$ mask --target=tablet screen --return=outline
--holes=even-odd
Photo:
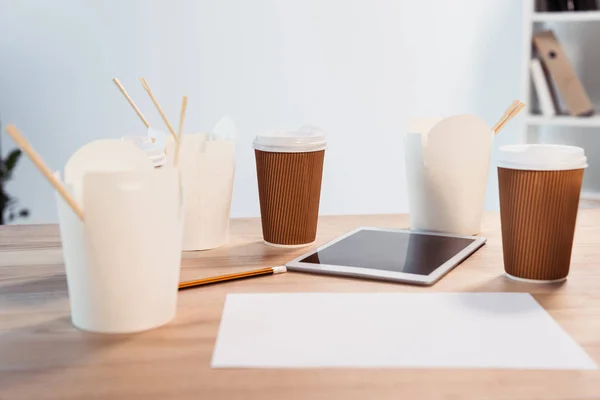
[[[383,270],[420,275],[428,275],[474,242],[475,238],[471,239],[401,232],[367,230],[360,230],[336,243],[301,260],[301,263],[321,264],[356,267],[370,269]]]

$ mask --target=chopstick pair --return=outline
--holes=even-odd
[[[287,268],[284,266],[278,266],[276,267],[272,267],[256,270],[236,273],[218,276],[183,282],[179,284],[179,289],[186,289],[210,284],[253,277],[279,274],[287,272]]]
[[[174,166],[178,166],[180,144],[180,140],[182,136],[183,126],[185,118],[187,106],[187,96],[183,96],[181,106],[178,133],[175,132],[171,124],[151,89],[146,81],[142,76],[141,81],[142,85],[149,96],[172,136],[176,142],[176,146],[174,160]],[[113,81],[118,88],[147,128],[150,127],[149,123],[135,103],[129,95],[121,83],[118,78],[113,78]]]
[[[498,133],[506,124],[520,112],[522,111],[526,104],[516,99],[511,105],[505,112],[492,129],[494,135]]]

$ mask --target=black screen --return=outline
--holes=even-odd
[[[361,230],[322,250],[299,261],[304,263],[337,265],[382,270],[420,275],[428,275],[475,241],[475,239],[469,239],[400,232],[365,230]]]

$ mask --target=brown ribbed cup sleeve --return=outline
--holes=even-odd
[[[316,237],[318,214],[320,198],[324,156],[325,150],[313,152],[295,153],[284,153],[268,152],[255,149],[258,184],[263,234],[264,240],[270,243],[284,245],[298,245],[312,243]]]
[[[535,280],[555,280],[565,278],[569,272],[574,233],[584,169],[556,171],[535,171],[498,168],[498,173],[502,234],[502,241],[505,269],[508,274],[516,277]]]

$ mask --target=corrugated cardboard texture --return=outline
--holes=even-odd
[[[510,275],[522,278],[538,280],[554,280],[564,278],[568,275],[579,200],[584,170],[546,171],[532,171],[498,168],[503,249],[505,270]]]
[[[298,153],[278,153],[255,150],[260,203],[263,233],[264,240],[270,243],[285,245],[298,245],[314,242],[316,235],[324,156],[325,151]]]

